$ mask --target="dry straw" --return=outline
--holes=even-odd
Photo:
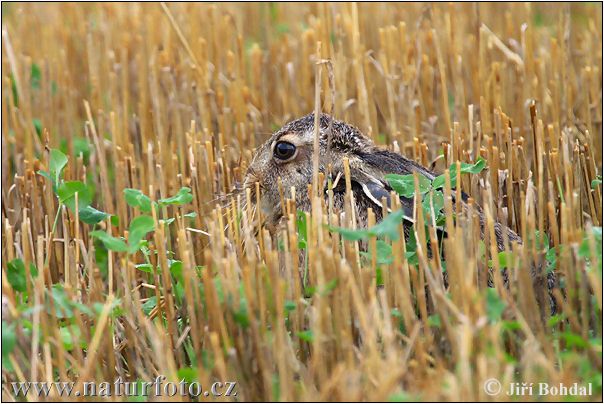
[[[3,400],[17,399],[9,381],[114,381],[152,381],[158,374],[176,382],[186,376],[208,388],[214,381],[238,381],[236,400],[502,400],[507,395],[487,396],[482,383],[493,376],[503,382],[593,383],[593,401],[602,398],[602,289],[601,285],[602,165],[602,12],[600,4],[249,4],[22,4],[3,5],[2,112],[2,224]],[[355,227],[350,178],[346,164],[347,204],[342,214],[333,211],[332,200],[316,197],[326,178],[314,160],[312,212],[297,212],[294,190],[279,182],[285,226],[272,235],[262,224],[259,187],[236,193],[255,149],[282,123],[312,111],[327,111],[355,125],[374,140],[440,172],[457,171],[457,189],[447,180],[444,186],[447,240],[439,243],[433,215],[418,207],[415,258],[399,224],[397,240],[368,239],[367,248],[343,239],[326,225]],[[90,201],[80,188],[70,208],[58,200],[50,180],[37,173],[51,170],[58,154],[50,150],[61,150],[68,158],[61,180],[85,182],[95,193]],[[548,297],[546,283],[532,284],[529,267],[555,271],[563,287],[554,289],[559,311],[553,317],[541,310]],[[142,235],[147,247],[129,253],[103,243],[98,232],[129,242],[139,233],[135,221],[155,229]],[[498,220],[514,229],[526,242],[500,255],[492,228]],[[477,216],[461,217],[460,192],[469,194],[471,207],[486,212],[486,235],[482,242]],[[461,163],[473,163],[481,156],[489,168],[477,175],[461,174]],[[94,225],[84,223],[87,206],[113,214]],[[126,198],[125,189],[164,203],[144,205],[145,197]],[[511,277],[507,288],[498,270],[505,265]],[[487,272],[494,267],[494,289],[487,288]],[[536,234],[547,235],[548,245],[534,241]],[[393,252],[385,261],[380,254],[385,247]]]

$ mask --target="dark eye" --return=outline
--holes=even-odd
[[[278,159],[283,160],[287,160],[291,158],[295,155],[296,151],[296,146],[291,143],[282,141],[277,143],[274,148],[274,156]]]

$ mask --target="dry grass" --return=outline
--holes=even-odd
[[[214,381],[238,381],[236,400],[501,400],[509,397],[485,395],[483,381],[495,376],[506,386],[511,382],[593,383],[592,400],[602,399],[602,295],[601,242],[602,188],[596,181],[602,169],[602,9],[600,4],[223,4],[83,4],[12,4],[2,6],[2,224],[3,400],[15,399],[7,381],[77,381],[152,380],[158,374],[176,382],[186,375],[208,386]],[[409,264],[401,239],[392,242],[392,263],[382,264],[375,239],[369,241],[370,260],[360,256],[357,245],[328,230],[324,223],[346,225],[317,202],[313,214],[298,214],[286,188],[287,229],[273,238],[259,226],[247,194],[229,194],[242,179],[255,147],[284,122],[315,109],[315,78],[320,69],[321,109],[358,126],[378,143],[390,146],[440,172],[456,161],[473,162],[481,155],[489,168],[480,174],[463,176],[460,187],[485,209],[490,230],[494,220],[508,224],[526,240],[508,258],[509,290],[497,276],[495,290],[485,286],[489,259],[498,270],[500,262],[492,236],[480,243],[476,221],[447,221],[446,260],[427,257],[423,246],[434,237],[434,227],[418,225],[418,264]],[[61,178],[88,183],[94,208],[115,215],[92,226],[81,221],[82,189],[71,209],[59,202],[48,179],[37,173],[51,170],[51,149],[61,149],[70,158]],[[144,253],[111,251],[91,232],[98,230],[133,239],[131,221],[145,215],[153,218]],[[530,283],[529,267],[554,269],[562,287],[554,289],[560,312],[542,319],[536,301],[548,298],[545,286]],[[191,202],[153,205],[152,210],[128,205],[123,189],[137,189],[157,200],[175,195],[182,186],[191,188]],[[297,276],[302,253],[311,264],[304,280]],[[549,246],[530,241],[537,231],[548,236]],[[445,264],[451,286],[445,290],[440,274]],[[445,191],[445,212],[452,213],[449,185]]]

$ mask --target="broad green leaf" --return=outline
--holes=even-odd
[[[353,241],[358,241],[363,239],[367,239],[370,235],[369,230],[367,229],[349,229],[341,227],[335,227],[333,226],[329,229],[340,234],[344,240]]]
[[[111,215],[110,214],[100,211],[96,209],[91,206],[86,206],[85,208],[81,208],[79,212],[79,217],[82,222],[89,224],[95,224],[101,222]]]
[[[434,179],[432,183],[432,187],[435,189],[444,188],[445,184],[445,175],[447,174],[441,174]],[[456,187],[456,185],[457,175],[455,170],[450,170],[449,172],[451,183],[451,187],[452,189]]]
[[[428,325],[433,327],[440,328],[441,326],[441,319],[439,315],[437,314],[433,314],[428,317]]]
[[[404,214],[403,210],[399,210],[391,213],[379,223],[368,230],[372,236],[386,236],[391,240],[395,241],[399,239],[399,227],[401,224]]]
[[[288,312],[292,311],[296,309],[296,303],[290,300],[286,300],[285,303],[285,311]]]
[[[39,66],[35,63],[32,63],[31,68],[30,84],[33,89],[40,89],[40,85],[42,77],[41,71]]]
[[[378,265],[390,264],[393,260],[392,253],[392,246],[384,241],[382,240],[377,240],[376,245],[376,261]],[[372,256],[370,252],[361,252],[361,254],[367,258],[371,260]]]
[[[191,367],[184,367],[177,370],[177,376],[179,380],[184,380],[188,383],[190,384],[199,380],[198,376],[198,372],[197,368]]]
[[[602,177],[601,175],[597,175],[596,178],[591,181],[591,189],[595,189],[600,185],[602,185]]]
[[[17,339],[15,330],[16,326],[14,323],[9,323],[5,321],[2,321],[1,333],[2,333],[1,343],[2,361],[2,366],[3,374],[5,370],[12,371],[13,369],[12,365],[9,360],[9,356],[13,351],[16,344]]]
[[[151,273],[153,273],[153,267],[151,264],[143,263],[144,264],[139,264],[135,265],[135,268],[144,272]]]
[[[305,331],[300,331],[295,334],[302,340],[308,342],[313,342],[314,338],[314,334],[312,330],[303,330]]]
[[[74,324],[63,327],[60,327],[59,331],[61,340],[64,348],[67,350],[71,350],[74,348],[74,344],[79,341],[81,334],[80,328]]]
[[[441,211],[444,207],[444,196],[441,190],[436,190],[426,194],[423,199],[422,206],[425,214],[435,218],[435,220],[439,219]],[[432,213],[432,206],[434,210],[434,213]]]
[[[323,286],[322,285],[321,290],[320,292],[321,296],[325,296],[332,292],[337,286],[338,284],[338,279],[336,278],[328,282]]]
[[[149,315],[150,313],[156,305],[157,303],[157,298],[156,296],[152,296],[142,305],[143,313],[144,311],[145,315]]]
[[[244,328],[247,328],[250,324],[248,312],[248,303],[242,290],[240,292],[239,307],[233,311],[233,317],[235,322]]]
[[[27,278],[26,274],[25,265],[22,259],[17,258],[7,263],[7,269],[6,273],[8,282],[12,286],[14,290],[21,292],[27,292]],[[30,273],[33,278],[37,277],[38,273],[36,266],[32,263],[30,263]]]
[[[391,188],[400,195],[409,198],[413,197],[415,192],[414,183],[414,178],[412,174],[404,175],[392,174],[388,174],[384,177]]]
[[[500,321],[503,313],[506,307],[506,302],[502,301],[498,294],[496,290],[492,288],[488,288],[486,291],[487,316],[490,321],[494,323]]]
[[[140,246],[140,242],[146,235],[148,233],[154,230],[155,224],[153,218],[150,216],[143,215],[134,218],[131,222],[129,228],[128,240],[129,248],[129,253],[133,253],[137,251]]]
[[[63,170],[68,163],[68,159],[66,155],[57,149],[50,149],[49,171],[52,179],[55,185],[57,185],[61,176]]]
[[[486,162],[483,158],[479,156],[474,164],[466,163],[460,163],[460,173],[474,174],[478,174],[486,168]],[[456,162],[449,167],[449,171],[451,182],[451,188],[455,188],[457,185],[457,167]],[[433,189],[443,188],[445,184],[445,174],[443,174],[438,176],[433,180],[432,185]]]
[[[73,140],[73,151],[75,156],[78,157],[81,155],[83,157],[84,161],[88,161],[91,151],[91,147],[87,139],[83,137],[74,137]]]
[[[415,178],[414,174],[401,175],[395,174],[388,174],[384,177],[392,189],[400,195],[411,199],[415,193]],[[422,195],[428,192],[431,186],[431,182],[428,178],[418,172],[419,190]]]
[[[484,170],[486,166],[486,161],[480,156],[479,156],[474,164],[462,163],[461,162],[460,172],[462,173],[477,174]],[[456,165],[452,165],[451,168],[452,170],[456,170]]]
[[[89,206],[92,201],[89,190],[84,182],[78,181],[64,181],[57,187],[57,195],[60,202],[65,204],[71,211],[75,211],[75,194],[78,193],[78,209],[81,210]]]
[[[569,331],[564,332],[560,333],[560,337],[561,337],[565,340],[566,344],[570,347],[574,347],[584,349],[589,347],[589,343],[581,336],[577,334],[573,333]]]
[[[498,261],[500,269],[510,268],[514,268],[516,265],[516,261],[517,257],[510,251],[502,251],[498,253]],[[493,267],[493,263],[490,259],[488,263],[489,267]]]
[[[151,212],[152,208],[151,203],[152,205],[151,199],[147,196],[141,191],[136,189],[127,188],[123,190],[125,198],[128,205],[132,207],[137,207],[143,212]]]
[[[121,238],[114,237],[105,232],[100,230],[97,230],[90,233],[91,236],[96,238],[100,240],[107,249],[118,252],[124,252],[128,251],[128,247],[125,241]]]
[[[371,236],[386,236],[393,240],[398,240],[399,236],[398,228],[403,218],[404,213],[401,209],[390,214],[379,223],[368,229],[357,229],[357,230],[338,227],[330,227],[330,230],[341,234],[345,240],[354,241],[365,239]]]
[[[54,303],[51,306],[50,302],[46,301],[47,312],[51,313],[51,309],[52,309],[54,305],[54,315],[58,318],[64,319],[65,318],[73,318],[73,302],[66,294],[61,284],[55,284],[50,291],[50,295]]]
[[[183,205],[191,202],[193,199],[190,188],[184,187],[179,190],[177,194],[173,196],[168,198],[161,199],[157,202],[161,205],[171,205],[169,204],[178,205]]]
[[[181,261],[179,260],[170,260],[169,264],[169,268],[170,272],[175,278],[181,282],[183,281],[182,270],[183,272],[183,265]]]

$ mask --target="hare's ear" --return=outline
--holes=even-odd
[[[357,183],[362,188],[364,195],[373,201],[377,206],[382,206],[382,198],[385,198],[388,206],[388,211],[391,211],[391,194],[392,188],[382,180],[369,173],[359,169],[353,169],[351,172],[351,181]],[[414,223],[414,204],[413,199],[407,198],[400,196],[399,198],[401,202],[405,220],[411,223]]]

